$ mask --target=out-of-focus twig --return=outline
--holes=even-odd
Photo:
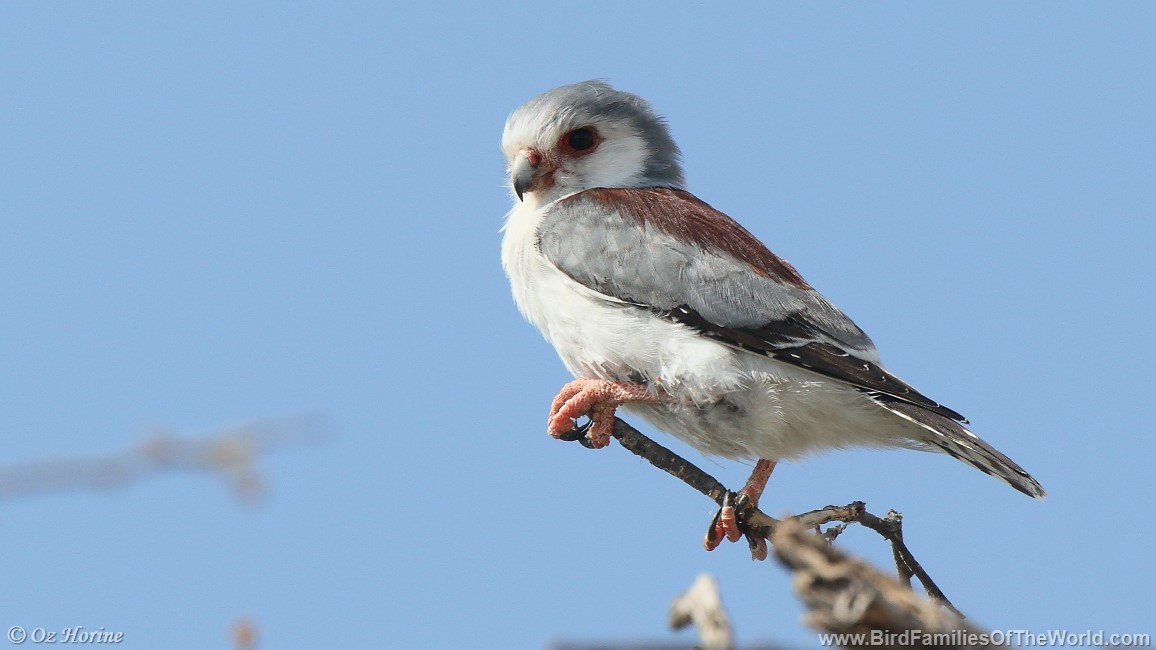
[[[673,601],[670,607],[670,628],[677,630],[693,624],[697,629],[703,650],[730,650],[734,648],[733,634],[729,617],[723,604],[716,579],[708,574],[700,574],[690,588]]]
[[[0,500],[53,492],[111,488],[130,484],[153,474],[172,471],[190,471],[211,473],[224,479],[240,498],[255,499],[262,493],[262,480],[252,462],[258,457],[280,448],[315,441],[321,436],[319,424],[313,418],[292,418],[257,422],[224,430],[209,438],[183,437],[163,430],[154,433],[131,450],[107,456],[47,459],[0,468]]]
[[[257,646],[258,630],[256,625],[250,618],[239,618],[232,623],[231,632],[234,650],[254,650]]]
[[[991,642],[992,635],[967,623],[956,612],[938,606],[931,601],[920,597],[901,581],[882,574],[866,563],[839,550],[819,535],[813,534],[792,518],[786,518],[777,525],[771,537],[771,545],[778,560],[792,572],[794,588],[807,609],[805,620],[811,627],[843,636],[835,638],[834,642],[844,647],[885,647],[934,646],[940,648],[1001,647]]]

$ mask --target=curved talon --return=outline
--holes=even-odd
[[[704,537],[704,548],[708,551],[712,551],[720,545],[722,537],[719,533],[718,524],[721,513],[721,508],[713,518]]]
[[[592,422],[582,426],[583,435],[578,438],[578,442],[585,448],[590,449],[597,449],[600,447],[592,441],[587,433],[593,423]]]
[[[768,555],[768,549],[766,540],[760,537],[754,536],[749,533],[745,533],[752,559],[756,561],[762,561],[766,559]]]
[[[563,441],[570,442],[576,441],[588,448],[593,448],[586,435],[593,423],[592,419],[586,422],[581,424],[576,424],[571,431],[558,435],[558,439]]]
[[[704,548],[710,552],[719,546],[724,538],[733,542],[738,540],[742,535],[738,528],[735,504],[741,502],[743,495],[728,491],[723,496],[722,505],[712,519],[704,540]]]

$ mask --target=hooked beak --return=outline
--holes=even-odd
[[[542,154],[536,150],[525,148],[518,151],[511,166],[511,183],[519,201],[523,201],[524,193],[535,191],[548,185],[557,166],[555,166],[546,162]]]

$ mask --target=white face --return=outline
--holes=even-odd
[[[564,120],[548,113],[511,116],[503,135],[502,146],[513,187],[521,189],[539,204],[591,188],[640,186],[645,183],[644,170],[650,151],[640,132],[625,120],[593,119],[577,115],[567,115]]]

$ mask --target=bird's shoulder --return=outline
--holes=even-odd
[[[542,230],[564,229],[570,237],[582,235],[602,241],[609,237],[645,240],[661,246],[668,239],[683,246],[725,256],[742,263],[751,272],[787,286],[810,290],[809,285],[792,265],[777,255],[737,221],[686,190],[667,187],[640,187],[636,188],[593,188],[559,199],[547,214]]]

